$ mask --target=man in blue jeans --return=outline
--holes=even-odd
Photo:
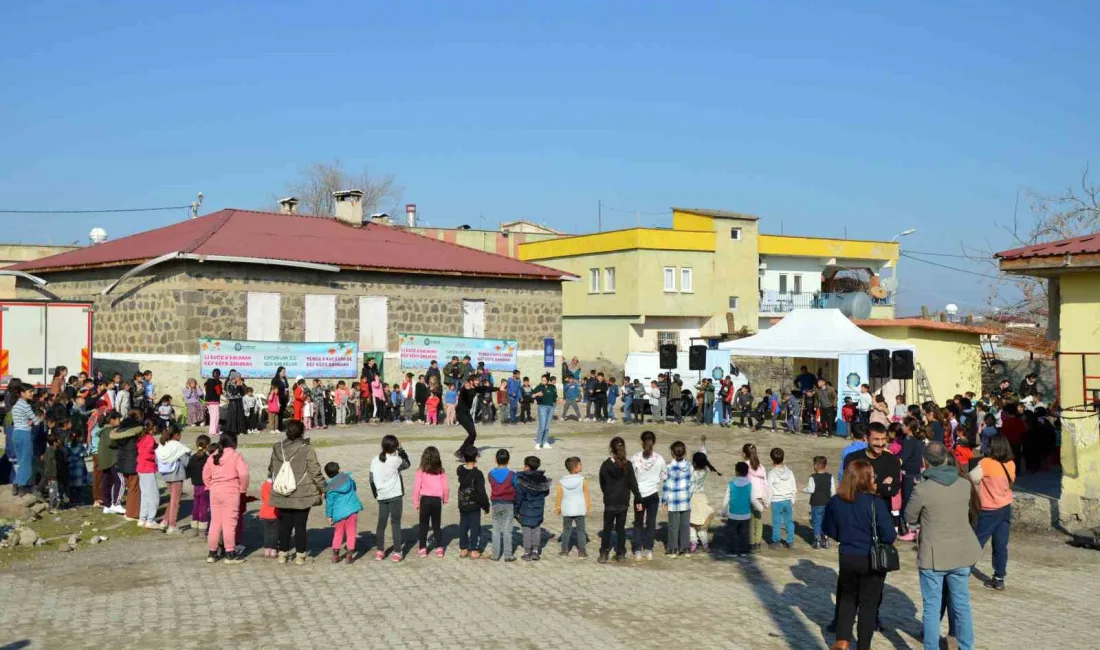
[[[945,585],[948,593],[948,611],[954,616],[956,637],[960,650],[970,650],[975,647],[969,593],[969,574],[980,553],[980,546],[969,521],[971,482],[960,477],[956,468],[947,463],[949,453],[942,443],[932,442],[925,447],[923,454],[925,467],[921,481],[914,489],[904,514],[907,523],[921,526],[918,550],[918,566],[923,605],[923,642],[925,650],[937,650],[940,646],[941,606]]]
[[[538,405],[537,410],[538,427],[536,437],[536,449],[547,449],[551,448],[549,441],[549,430],[557,400],[556,386],[551,381],[551,377],[548,372],[542,376],[540,384],[532,390],[532,397]]]

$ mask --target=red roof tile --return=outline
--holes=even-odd
[[[1039,257],[1058,256],[1069,254],[1085,254],[1100,253],[1100,233],[1092,233],[1092,234],[1003,251],[995,255],[998,259],[1007,260]]]
[[[174,252],[202,255],[232,256],[325,264],[341,267],[384,271],[514,277],[528,279],[560,279],[574,277],[563,271],[430,238],[383,225],[371,224],[354,227],[332,218],[230,209],[226,209],[194,219],[68,252],[19,264],[9,268],[32,272],[91,267],[135,264]]]

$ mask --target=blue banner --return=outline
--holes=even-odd
[[[544,368],[551,368],[555,367],[555,340],[552,338],[544,338]]]
[[[845,398],[849,398],[854,402],[858,402],[861,391],[860,386],[868,381],[868,353],[846,354],[838,354],[837,418],[838,434],[847,434],[847,428],[840,415]]]

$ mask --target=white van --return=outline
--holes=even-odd
[[[688,352],[679,352],[677,356],[677,368],[667,371],[673,374],[679,374],[685,389],[694,395],[694,386],[704,378],[720,379],[727,376],[732,377],[734,388],[738,389],[749,382],[748,378],[730,364],[728,351],[708,349],[706,355],[706,370],[698,371],[689,370]],[[628,353],[624,366],[624,376],[640,380],[642,384],[648,387],[651,381],[656,380],[657,376],[665,371],[660,368],[659,353],[638,352]]]

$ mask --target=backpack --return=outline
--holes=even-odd
[[[281,496],[289,496],[293,494],[297,487],[297,482],[291,467],[291,461],[294,456],[287,458],[284,451],[284,460],[272,483],[272,491]],[[284,448],[280,443],[280,452]]]
[[[458,490],[458,509],[463,512],[478,510],[480,507],[476,500],[475,491],[472,480],[468,480],[465,485],[460,484]]]

